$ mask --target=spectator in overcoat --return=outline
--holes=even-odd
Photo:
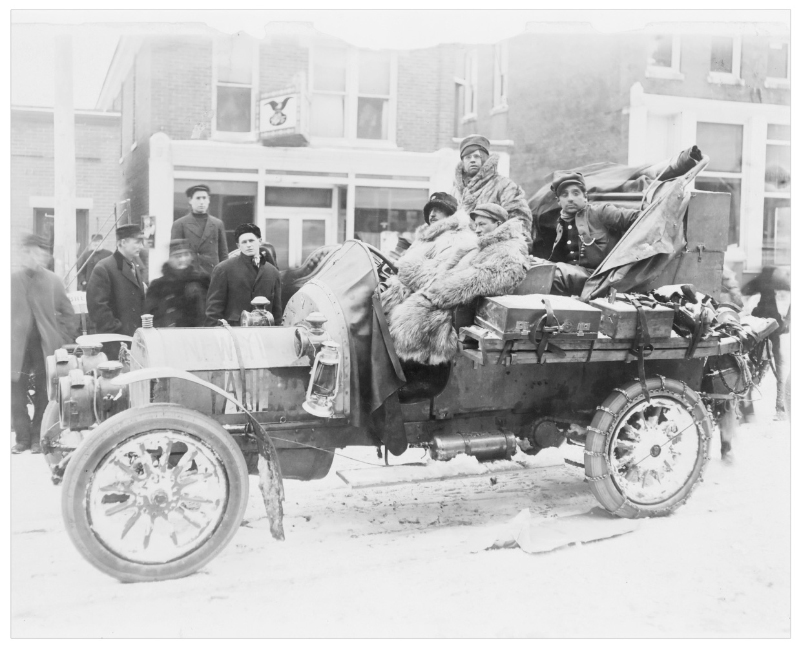
[[[78,290],[85,291],[90,277],[95,266],[103,259],[113,254],[110,251],[99,247],[102,242],[102,236],[98,234],[94,234],[87,248],[81,255],[76,263],[78,284]]]
[[[210,201],[210,191],[208,185],[200,184],[187,189],[186,194],[189,200],[190,212],[174,222],[171,231],[171,239],[186,239],[196,258],[198,266],[204,271],[210,274],[216,265],[227,258],[228,250],[224,225],[222,221],[208,213]]]
[[[242,311],[253,309],[251,302],[256,296],[263,296],[270,301],[269,309],[273,314],[276,324],[280,324],[282,316],[281,282],[278,270],[260,252],[261,230],[254,224],[239,224],[234,233],[240,254],[221,262],[212,272],[206,307],[206,326],[218,325],[220,319],[224,319],[232,326],[239,326]]]
[[[39,445],[42,416],[48,402],[46,380],[45,359],[61,346],[74,340],[76,325],[74,311],[60,278],[47,269],[50,259],[47,240],[35,235],[29,235],[23,242],[23,268],[11,275],[11,378],[12,382],[11,401],[11,414],[16,440],[11,452],[16,454],[30,449],[32,453],[42,453]],[[34,378],[33,417],[29,417],[28,406],[29,377]]]
[[[210,275],[199,268],[195,263],[194,256],[186,240],[173,240],[170,244],[170,257],[162,268],[162,276],[154,280],[148,288],[145,303],[145,313],[153,314],[153,327],[200,327],[204,325],[206,300],[210,279]]]

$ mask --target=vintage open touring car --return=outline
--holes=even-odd
[[[707,161],[696,155],[669,174],[657,173],[636,197],[644,212],[592,278],[585,299],[548,295],[549,264],[535,264],[514,295],[485,298],[457,317],[460,353],[449,365],[405,369],[394,353],[376,292],[395,270],[392,260],[360,241],[348,241],[334,249],[288,301],[281,326],[270,326],[257,305],[245,320],[252,326],[185,329],[141,327],[120,361],[107,361],[95,347],[105,335],[90,336],[47,360],[51,400],[43,425],[42,444],[56,482],[62,482],[63,519],[73,543],[93,566],[125,582],[183,577],[207,563],[229,543],[241,523],[248,498],[248,475],[257,473],[274,538],[282,539],[283,479],[318,480],[330,470],[335,450],[354,445],[377,446],[398,455],[408,446],[426,447],[436,460],[467,452],[483,460],[510,457],[519,446],[530,453],[563,443],[568,435],[584,444],[585,473],[590,489],[607,511],[626,518],[669,514],[688,498],[704,472],[716,420],[748,382],[765,355],[763,339],[774,329],[774,321],[742,318],[718,303],[729,196],[693,191],[688,185]],[[650,289],[693,284],[698,293],[685,288],[657,303]],[[590,199],[611,200],[598,190]]]

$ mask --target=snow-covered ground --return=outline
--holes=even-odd
[[[734,444],[734,463],[721,462],[717,439],[704,481],[686,505],[667,518],[644,520],[630,534],[532,555],[516,547],[487,550],[522,510],[529,509],[532,524],[589,511],[597,505],[579,469],[565,464],[434,482],[354,489],[338,478],[335,471],[365,466],[339,456],[327,478],[316,482],[286,481],[285,542],[275,542],[270,535],[255,477],[251,477],[250,500],[245,521],[231,544],[199,573],[177,581],[123,585],[87,564],[69,542],[60,514],[61,488],[52,486],[43,457],[28,454],[12,457],[11,588],[11,632],[13,637],[751,637],[790,637],[790,424],[771,420],[775,389],[770,377],[765,383],[755,423],[742,426]],[[373,449],[347,448],[344,455],[380,464]],[[422,451],[412,450],[393,463],[421,461]]]

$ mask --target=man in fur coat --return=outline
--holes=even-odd
[[[456,166],[454,191],[460,208],[469,214],[480,204],[497,204],[504,208],[511,219],[521,220],[523,234],[530,248],[534,234],[532,230],[532,213],[526,200],[524,190],[510,179],[499,174],[497,170],[499,159],[497,154],[490,154],[489,149],[490,144],[488,139],[479,135],[472,135],[465,138],[460,145],[460,163]]]
[[[438,192],[431,195],[430,199],[423,209],[425,223],[417,229],[415,240],[409,248],[399,259],[397,264],[398,274],[390,278],[385,289],[381,295],[382,304],[388,323],[392,323],[394,309],[413,293],[426,287],[438,274],[443,265],[459,251],[465,251],[475,247],[477,239],[471,227],[470,219],[464,211],[457,211],[457,202],[455,197],[443,192]]]
[[[162,270],[162,276],[154,280],[148,289],[145,304],[145,313],[153,314],[153,327],[200,327],[204,326],[206,297],[211,276],[196,265],[193,253],[187,240],[179,239],[170,241],[170,255]]]
[[[478,240],[473,248],[456,250],[452,256],[422,288],[396,307],[389,328],[399,359],[430,365],[445,363],[453,359],[457,351],[457,333],[453,325],[453,309],[480,297],[504,295],[512,292],[525,277],[526,271],[528,244],[524,236],[521,220],[511,219],[504,208],[496,204],[480,204],[469,214],[475,224]]]

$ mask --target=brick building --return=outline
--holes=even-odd
[[[392,250],[400,233],[411,231],[422,221],[422,208],[432,190],[451,190],[457,157],[456,108],[453,97],[453,69],[464,56],[464,46],[452,45],[414,51],[374,51],[357,48],[300,24],[270,28],[262,41],[246,35],[229,36],[206,28],[186,29],[181,33],[123,38],[115,52],[97,107],[122,113],[120,151],[125,197],[131,200],[132,216],[153,215],[156,222],[155,249],[151,257],[151,273],[157,272],[166,256],[171,222],[188,211],[185,188],[202,181],[212,189],[211,214],[223,218],[232,248],[234,228],[241,222],[256,222],[277,250],[280,267],[297,266],[314,248],[356,236],[384,250]],[[508,170],[509,156],[502,151],[501,169]]]
[[[11,159],[10,182],[11,219],[12,246],[12,256],[19,248],[18,238],[29,232],[38,232],[53,241],[54,187],[54,109],[11,106]],[[102,229],[108,216],[114,212],[114,206],[120,194],[119,147],[120,113],[86,110],[75,110],[77,254],[84,249],[91,234]],[[110,248],[114,245],[112,241],[106,244]]]
[[[553,171],[603,161],[635,165],[665,159],[696,142],[712,160],[695,184],[695,188],[732,193],[729,245],[739,246],[747,271],[756,272],[763,265],[790,265],[790,110],[789,29],[778,25],[749,25],[747,30],[729,34],[706,24],[687,34],[687,27],[664,25],[634,33],[603,35],[576,25],[530,31],[494,45],[467,48],[455,69],[458,133],[480,132],[514,145],[511,151],[511,175],[530,194],[541,187],[543,177]]]

